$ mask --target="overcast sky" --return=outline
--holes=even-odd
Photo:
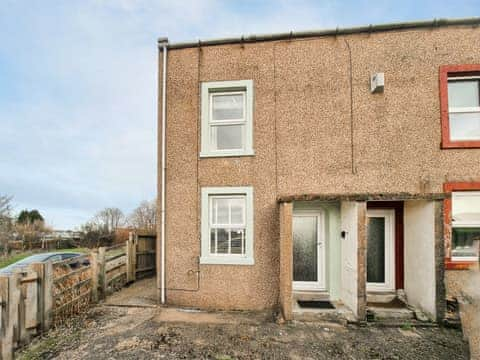
[[[13,195],[16,212],[24,208],[37,208],[53,227],[66,229],[78,226],[91,218],[97,210],[107,206],[119,207],[127,214],[142,200],[156,197],[156,67],[157,55],[156,38],[166,36],[172,41],[194,40],[243,34],[326,28],[447,17],[468,17],[480,15],[480,0],[438,1],[292,1],[251,1],[179,0],[171,1],[137,0],[0,0],[0,194]]]

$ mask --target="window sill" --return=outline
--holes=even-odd
[[[446,140],[448,141],[443,141],[441,147],[443,149],[479,149],[480,147],[480,140],[460,141],[454,141]]]
[[[478,261],[464,260],[453,260],[450,258],[446,258],[445,261],[445,269],[448,270],[469,270],[473,265],[474,267],[477,263],[478,265]]]
[[[218,257],[211,256],[207,257],[200,257],[200,264],[203,265],[254,265],[254,259],[249,257],[238,257],[220,256]]]
[[[227,157],[242,157],[253,156],[256,154],[255,153],[252,149],[251,151],[231,152],[219,153],[221,152],[209,152],[211,153],[204,152],[200,152],[200,158],[206,158]]]

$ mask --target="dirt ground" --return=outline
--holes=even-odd
[[[143,281],[112,296],[107,303],[97,306],[67,326],[50,331],[47,336],[36,340],[16,356],[21,359],[210,359],[426,359],[468,359],[468,347],[458,330],[439,328],[414,328],[407,324],[399,328],[385,328],[372,326],[360,327],[352,325],[345,326],[334,323],[305,323],[297,322],[281,325],[275,323],[271,314],[240,312],[202,312],[170,308],[158,308],[152,305],[155,297],[153,282]]]

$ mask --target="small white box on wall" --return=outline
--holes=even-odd
[[[384,91],[384,73],[382,72],[380,73],[375,73],[371,75],[371,93],[379,93]]]

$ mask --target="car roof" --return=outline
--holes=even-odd
[[[60,255],[70,254],[75,255],[81,255],[80,253],[70,252],[50,252],[46,253],[41,253],[32,255],[25,258],[16,263],[20,264],[29,263],[37,261],[44,261],[53,256]]]
[[[0,268],[0,273],[5,273],[12,272],[12,270],[24,268],[30,264],[37,262],[43,262],[48,261],[50,257],[58,255],[66,255],[81,256],[83,253],[73,252],[50,252],[46,253],[40,253],[29,256],[25,258],[7,266],[1,269]]]

